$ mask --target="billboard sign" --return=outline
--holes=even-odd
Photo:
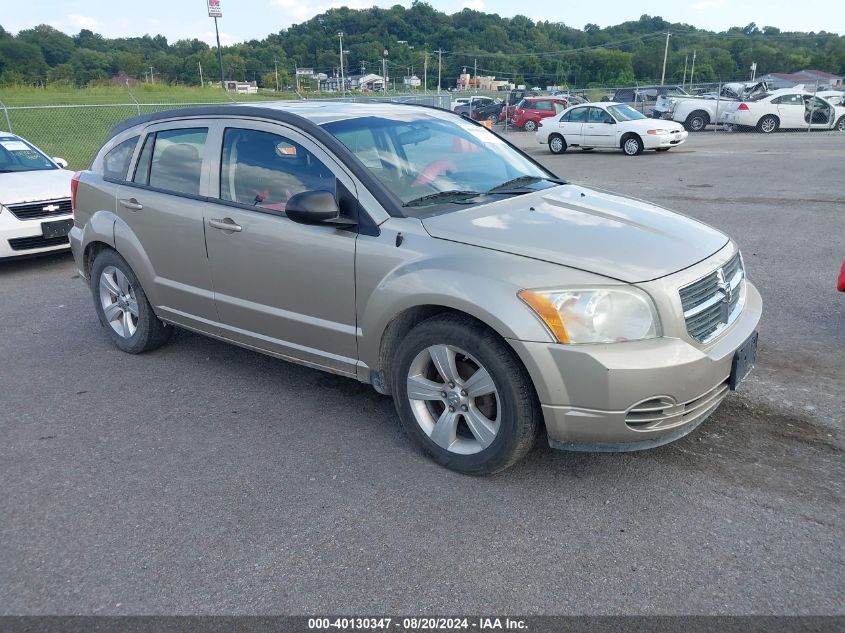
[[[208,0],[208,13],[209,17],[218,18],[222,17],[222,13],[221,0]]]

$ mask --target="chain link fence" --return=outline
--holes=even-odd
[[[55,103],[47,105],[21,100],[16,101],[7,97],[0,101],[0,130],[12,132],[26,138],[51,156],[64,158],[72,169],[83,169],[88,167],[113,124],[135,116],[175,108],[226,103],[258,103],[286,99],[296,99],[299,95],[240,95],[219,91],[205,92],[200,100],[182,100],[167,98],[141,101],[130,91],[97,96],[98,104],[73,102],[93,99],[82,91],[51,97]],[[388,102],[426,105],[449,109],[453,98],[477,94],[468,92],[452,93],[445,92],[440,94],[389,95],[385,96],[313,97],[309,95],[308,100],[324,99],[349,102]],[[572,94],[580,94],[593,102],[611,97],[616,88],[593,88],[585,90],[573,90]],[[634,107],[649,113],[655,103],[641,104],[634,102]],[[508,133],[516,130],[510,125],[496,125],[496,131]],[[709,84],[695,87],[719,90],[721,84]],[[507,93],[479,93],[502,99]],[[710,130],[722,132],[722,125]],[[826,134],[842,134],[834,131]]]
[[[21,105],[8,101],[0,101],[0,131],[12,132],[28,140],[51,156],[66,159],[70,169],[77,170],[87,168],[113,125],[129,118],[158,111],[192,106],[217,105],[224,103],[248,103],[253,104],[280,100],[276,96],[266,97],[251,94],[248,99],[241,95],[227,97],[221,92],[222,99],[215,101],[204,100],[195,102],[175,101],[140,102],[130,93],[130,98],[121,102],[90,104],[67,103],[46,105],[32,104]],[[451,98],[447,95],[397,95],[385,97],[352,97],[331,99],[349,102],[391,102],[427,105],[448,108]]]

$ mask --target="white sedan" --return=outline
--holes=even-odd
[[[733,126],[748,128],[755,128],[762,133],[772,133],[780,129],[823,129],[837,129],[845,132],[845,107],[833,105],[829,102],[801,89],[787,88],[768,93],[740,102],[731,103],[720,115],[720,122]]]
[[[74,173],[64,169],[68,164],[61,158],[51,158],[22,138],[13,134],[0,131],[0,258],[34,254],[69,248],[68,233],[72,225],[71,183]]]
[[[553,117],[542,119],[536,134],[539,143],[548,145],[551,152],[555,154],[564,153],[569,146],[580,147],[584,150],[591,150],[595,148],[610,148],[621,149],[626,155],[633,156],[641,154],[645,150],[666,151],[684,142],[689,134],[679,123],[647,117],[626,104],[611,102],[599,102],[574,106]]]

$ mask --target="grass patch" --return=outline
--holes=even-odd
[[[17,87],[0,89],[0,100],[7,108],[5,114],[0,107],[0,130],[11,131],[29,140],[48,154],[66,159],[73,170],[87,169],[112,125],[134,116],[194,103],[207,103],[252,102],[296,98],[290,94],[262,93],[258,95],[230,95],[217,88],[208,88],[156,85],[142,85],[130,91],[123,87],[96,87],[77,89],[62,86],[45,88]]]

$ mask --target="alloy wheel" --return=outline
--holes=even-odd
[[[139,311],[137,298],[128,278],[122,271],[114,266],[107,266],[102,271],[99,281],[99,294],[104,315],[108,323],[117,334],[124,338],[131,338],[137,330],[139,318]]]
[[[490,446],[499,432],[501,409],[500,397],[490,374],[479,361],[465,351],[453,345],[440,344],[427,347],[418,353],[410,365],[407,377],[407,394],[411,410],[417,423],[425,434],[436,444],[449,452],[466,455],[480,452]]]
[[[625,153],[632,156],[637,154],[639,150],[639,144],[637,140],[633,138],[630,138],[625,141],[624,148]]]

